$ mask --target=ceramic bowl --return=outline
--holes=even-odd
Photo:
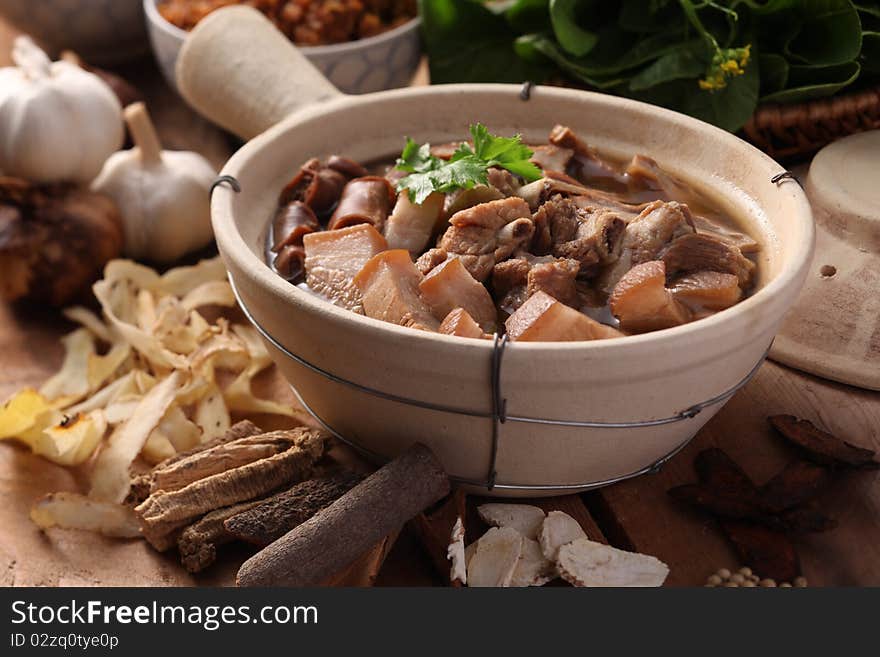
[[[21,31],[30,34],[55,55],[65,49],[72,49],[90,64],[113,64],[147,53],[149,49],[140,0],[0,0],[0,15]]]
[[[351,94],[360,94],[401,87],[409,84],[419,64],[421,53],[419,30],[420,20],[416,18],[394,29],[373,37],[340,44],[300,48],[304,55],[341,91]],[[186,31],[170,23],[163,18],[156,7],[160,0],[143,0],[149,35],[155,57],[163,74],[172,86],[176,86],[175,66],[179,51],[187,35]]]
[[[519,86],[491,84],[420,87],[360,96],[340,95],[292,48],[258,30],[258,18],[240,9],[199,26],[181,56],[178,72],[184,96],[205,114],[247,137],[282,119],[239,150],[221,171],[238,182],[239,192],[224,184],[213,191],[212,218],[217,243],[244,308],[266,338],[271,355],[313,414],[336,434],[378,460],[393,457],[417,440],[434,449],[455,481],[484,490],[491,470],[495,472],[493,495],[542,495],[577,491],[641,473],[680,449],[715,413],[763,359],[783,317],[801,289],[813,249],[814,231],[809,205],[799,185],[791,180],[770,181],[783,168],[769,157],[729,133],[689,117],[642,103],[595,93],[538,86],[522,101]],[[757,292],[737,305],[704,320],[648,334],[593,342],[509,343],[504,351],[497,391],[506,404],[506,421],[498,424],[492,376],[495,351],[492,341],[465,339],[408,329],[352,313],[325,302],[279,278],[263,261],[264,236],[281,188],[305,159],[338,153],[363,161],[399,153],[405,135],[437,143],[460,139],[477,119],[499,134],[521,133],[526,141],[543,142],[554,123],[568,125],[599,150],[615,157],[643,153],[712,196],[724,210],[742,219],[762,244]],[[252,103],[254,77],[266,68],[260,53],[277,63],[259,87],[277,89],[270,102]],[[242,50],[240,59],[219,65],[217,53]],[[259,31],[260,52],[247,43]]]

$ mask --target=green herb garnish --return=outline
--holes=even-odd
[[[470,189],[476,185],[488,183],[487,170],[492,167],[501,167],[528,181],[538,180],[542,174],[540,168],[528,160],[534,152],[523,144],[519,135],[509,138],[492,135],[485,126],[479,123],[470,127],[474,147],[466,143],[460,145],[448,162],[430,154],[430,144],[418,145],[413,139],[407,138],[405,147],[396,162],[395,167],[410,174],[397,183],[397,191],[407,191],[411,201],[419,205],[433,192],[447,192],[457,189]]]

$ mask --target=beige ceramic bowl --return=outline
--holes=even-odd
[[[721,400],[702,409],[695,417],[665,424],[632,428],[566,426],[566,422],[634,423],[666,419],[734,389],[761,362],[785,313],[801,289],[813,246],[813,225],[806,197],[795,182],[773,183],[769,179],[783,169],[773,160],[732,135],[686,116],[616,97],[556,88],[534,88],[529,101],[520,100],[520,88],[512,85],[460,85],[417,88],[353,97],[338,94],[291,49],[271,53],[281,70],[262,76],[261,88],[282,87],[271,108],[249,102],[248,80],[265,68],[259,53],[283,47],[260,32],[261,52],[247,52],[230,68],[212,68],[216,49],[244,48],[248,37],[263,26],[257,16],[240,10],[202,24],[182,54],[177,77],[186,98],[217,121],[248,137],[286,115],[282,121],[245,145],[222,170],[240,183],[240,193],[224,185],[214,190],[211,214],[218,245],[245,309],[269,337],[272,357],[315,415],[348,441],[381,458],[392,457],[417,440],[429,444],[455,479],[477,485],[487,480],[493,446],[492,343],[415,331],[354,314],[322,301],[282,280],[266,266],[261,255],[266,224],[274,209],[278,193],[304,159],[338,153],[365,161],[399,152],[404,136],[440,142],[461,138],[470,122],[481,121],[500,134],[522,133],[527,141],[543,141],[554,123],[568,124],[606,154],[644,153],[710,192],[725,209],[746,221],[764,246],[760,259],[760,290],[733,308],[686,326],[634,337],[591,342],[509,344],[504,354],[499,384],[509,418],[498,427],[496,495],[547,494],[577,490],[636,474],[684,445],[723,404]],[[422,403],[467,410],[471,415],[440,411],[377,397],[360,386]],[[527,419],[548,418],[560,424],[535,424]]]

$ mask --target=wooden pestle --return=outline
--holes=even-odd
[[[238,586],[315,586],[342,570],[385,536],[401,527],[405,522],[449,493],[450,487],[448,477],[431,450],[418,442],[400,456],[384,466],[329,506],[246,561],[239,570],[237,580]]]

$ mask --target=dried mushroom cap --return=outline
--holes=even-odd
[[[516,566],[510,583],[511,587],[541,586],[555,578],[557,574],[554,564],[545,557],[538,541],[528,538],[523,538],[522,552]]]
[[[620,550],[585,538],[581,538],[562,546],[558,553],[557,567],[562,578],[577,587],[649,587],[662,586],[670,570],[663,562],[652,556]]]
[[[537,539],[546,515],[543,510],[535,506],[523,504],[490,503],[479,506],[477,510],[481,519],[488,524],[495,527],[509,527],[516,530],[525,537],[531,539]]]
[[[465,532],[461,517],[457,517],[450,538],[450,543],[447,549],[447,557],[452,562],[450,576],[450,581],[458,580],[463,584],[467,584],[467,563],[464,542]]]
[[[587,535],[576,520],[566,513],[559,511],[550,511],[543,523],[539,538],[540,546],[545,557],[551,561],[556,561],[561,547],[578,539],[586,539]]]
[[[523,536],[514,529],[508,527],[491,529],[478,540],[475,552],[468,564],[467,575],[469,586],[474,587],[509,587],[521,555],[523,547]]]

